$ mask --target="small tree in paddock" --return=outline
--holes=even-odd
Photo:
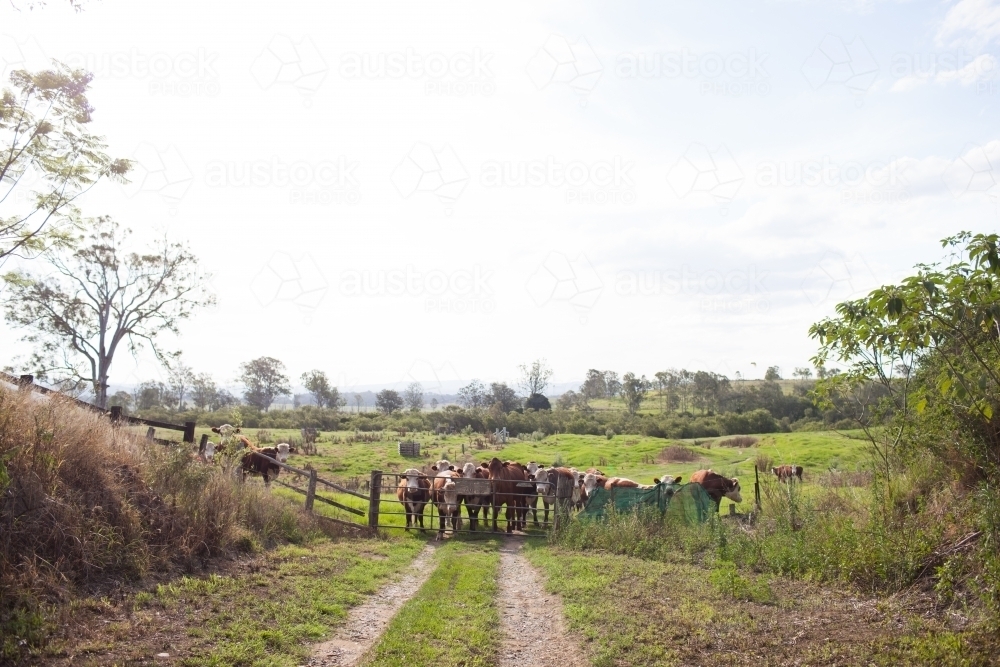
[[[318,370],[313,370],[302,374],[301,378],[303,385],[312,396],[318,407],[325,408],[336,408],[343,404],[339,391],[336,387],[331,384],[325,372]]]
[[[247,404],[265,412],[278,396],[286,395],[291,392],[290,381],[285,372],[285,366],[280,360],[264,356],[242,364],[240,368],[241,373],[240,378],[245,387],[244,398]]]
[[[418,382],[411,382],[403,392],[403,398],[407,408],[412,412],[418,412],[422,410],[424,406],[424,397],[422,385]]]
[[[386,415],[390,415],[402,409],[404,405],[403,399],[397,391],[389,389],[383,389],[376,394],[376,407]]]
[[[625,402],[626,408],[630,415],[635,415],[638,411],[650,387],[650,385],[645,376],[637,377],[630,372],[623,375],[622,388],[622,395]]]

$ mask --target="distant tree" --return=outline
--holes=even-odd
[[[703,371],[697,371],[691,375],[691,395],[694,406],[706,411],[720,409],[730,388],[729,380],[724,376],[715,373]]]
[[[412,412],[420,412],[424,406],[424,397],[422,385],[418,382],[411,382],[403,392],[403,398],[407,408]]]
[[[529,396],[525,403],[525,407],[528,409],[539,410],[551,410],[551,405],[548,398],[541,394],[536,393]]]
[[[123,182],[132,165],[129,160],[109,158],[103,138],[89,133],[86,127],[92,120],[92,108],[86,96],[93,74],[58,65],[53,69],[33,73],[18,69],[9,76],[12,87],[0,90],[0,265],[9,256],[32,257],[48,247],[67,241],[69,232],[77,225],[78,213],[73,203],[104,177]]]
[[[793,376],[801,380],[808,380],[812,375],[812,371],[807,367],[796,367],[793,372]]]
[[[376,394],[376,407],[386,415],[390,415],[394,412],[401,410],[404,405],[403,399],[396,390],[387,389],[383,389]]]
[[[109,405],[114,406],[121,406],[126,413],[131,411],[133,400],[132,396],[127,391],[118,391],[109,398]]]
[[[98,407],[106,407],[108,383],[115,354],[124,345],[134,355],[148,345],[154,356],[168,367],[177,354],[163,349],[158,339],[165,333],[179,334],[179,324],[197,308],[215,302],[203,289],[207,275],[199,270],[199,261],[182,245],[162,240],[140,253],[127,249],[130,230],[122,228],[107,216],[89,220],[87,231],[76,240],[75,249],[61,248],[45,253],[45,272],[32,273],[22,270],[6,273],[2,278],[9,288],[4,296],[6,319],[29,332],[22,338],[36,347],[29,363],[37,377],[92,387]]]
[[[202,373],[192,377],[191,390],[191,399],[194,405],[199,409],[203,410],[212,408],[216,402],[216,397],[218,390],[216,384],[210,374],[206,373]]]
[[[437,409],[439,402],[437,398],[432,398],[430,402],[430,405],[432,409]]]
[[[277,397],[291,393],[290,381],[285,372],[285,365],[277,359],[264,356],[242,364],[240,368],[241,373],[240,379],[245,388],[244,399],[250,405],[264,411],[268,410],[271,405]]]
[[[169,387],[173,398],[179,410],[183,410],[185,406],[185,400],[192,387],[194,379],[192,368],[177,360],[168,371],[168,377]]]
[[[607,390],[604,373],[595,369],[589,369],[585,379],[579,390],[579,394],[586,400],[591,400],[604,398],[608,395]]]
[[[489,400],[492,405],[498,406],[503,413],[508,413],[518,409],[520,406],[520,400],[513,388],[502,382],[495,382],[490,384],[490,395]]]
[[[459,389],[458,394],[458,402],[464,407],[469,409],[476,408],[482,408],[488,406],[488,396],[484,386],[478,379],[473,379],[469,384]]]
[[[530,396],[534,394],[542,394],[547,387],[553,373],[551,369],[547,364],[545,359],[537,359],[529,365],[520,364],[519,368],[521,375],[519,385],[523,390],[526,395]]]
[[[568,390],[558,397],[556,404],[556,408],[559,410],[571,410],[580,406],[582,400],[582,395],[572,390]]]
[[[336,408],[343,404],[338,389],[331,384],[327,376],[323,371],[317,370],[313,370],[302,374],[300,378],[305,388],[312,396],[317,406],[321,408]]]
[[[360,412],[362,407],[365,403],[363,395],[359,393],[353,394],[354,402],[357,412]]]
[[[604,371],[603,375],[606,392],[606,396],[609,398],[617,397],[622,392],[622,384],[617,373],[612,371]]]
[[[623,377],[621,393],[625,402],[626,408],[630,415],[635,415],[638,411],[650,387],[650,385],[645,376],[637,377],[632,373],[628,372]]]
[[[777,366],[772,366],[767,368],[764,379],[767,381],[777,381],[782,379],[780,375],[780,368]]]
[[[236,396],[224,389],[219,389],[216,393],[213,402],[211,406],[212,410],[217,410],[238,404],[239,402]]]
[[[156,381],[144,381],[137,386],[133,392],[133,401],[136,409],[141,411],[156,408],[169,407],[172,402],[169,390],[164,383]]]

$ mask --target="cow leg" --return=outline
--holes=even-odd
[[[497,525],[500,506],[496,504],[492,504],[491,508],[492,510],[492,528],[493,532],[498,532],[498,525]]]
[[[529,503],[530,510],[533,516],[533,523],[535,527],[539,527],[539,522],[537,517],[537,513],[538,495],[530,496]]]
[[[516,503],[512,508],[512,503],[508,502],[506,505],[505,517],[507,521],[506,533],[512,533],[514,530],[514,526],[516,522]]]
[[[439,529],[436,540],[443,540],[446,524],[446,517],[445,513],[439,512]]]
[[[419,528],[422,533],[426,533],[426,530],[424,520],[424,511],[427,503],[415,503],[414,527],[416,527],[419,521]]]

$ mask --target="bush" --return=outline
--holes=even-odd
[[[755,447],[758,443],[758,438],[743,435],[725,439],[716,443],[718,446],[736,448],[748,448]]]
[[[616,433],[614,429],[610,428],[608,428],[605,433],[607,440],[611,440],[615,437]]]
[[[699,457],[697,453],[683,446],[677,445],[672,445],[662,450],[659,455],[659,460],[666,462],[689,462],[697,460]]]

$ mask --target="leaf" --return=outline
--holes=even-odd
[[[928,402],[926,398],[922,398],[916,405],[916,411],[919,413],[923,413],[926,407]]]

